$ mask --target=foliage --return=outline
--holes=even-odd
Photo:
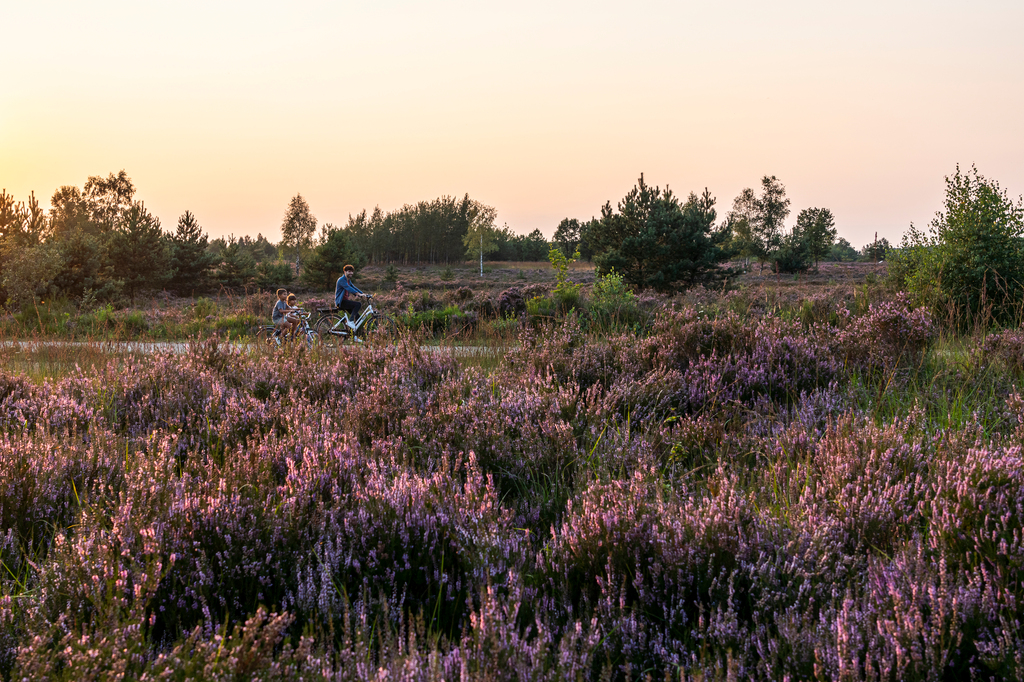
[[[752,231],[758,258],[762,264],[769,261],[772,255],[782,244],[782,233],[784,222],[790,211],[789,207],[790,201],[785,195],[785,186],[774,176],[764,176],[761,181],[762,193],[756,203],[756,210],[752,224]]]
[[[289,262],[281,261],[274,262],[267,260],[255,264],[255,272],[254,279],[256,286],[262,289],[271,290],[289,285],[293,279],[293,273],[292,266]],[[304,270],[304,274],[309,271],[309,262]]]
[[[589,261],[593,255],[588,238],[589,230],[593,221],[582,222],[574,218],[565,218],[559,223],[554,234],[553,241],[562,251],[566,257],[570,257],[575,253],[581,254],[575,258],[582,258]]]
[[[208,237],[203,231],[192,212],[186,211],[179,219],[174,233],[169,236],[170,256],[169,265],[172,272],[167,284],[170,289],[181,294],[203,290],[209,286],[209,280],[212,270],[218,259],[216,255],[208,251]]]
[[[917,300],[957,312],[964,321],[990,315],[1002,323],[1015,321],[1019,316],[1024,288],[1024,252],[1021,247],[1021,239],[1024,234],[1024,207],[1019,199],[1015,204],[996,181],[985,178],[974,168],[963,174],[958,166],[954,175],[946,178],[945,210],[937,213],[926,235],[912,226],[904,236],[900,249],[890,258],[889,278],[894,285],[911,293]]]
[[[494,208],[470,201],[467,194],[463,200],[460,212],[460,216],[465,223],[465,232],[463,240],[467,256],[472,258],[478,255],[482,264],[485,255],[492,253],[498,249],[497,236],[494,224],[497,213]]]
[[[757,243],[754,236],[753,227],[757,211],[757,199],[752,189],[746,188],[734,199],[732,209],[727,215],[720,229],[729,235],[727,244],[728,250],[732,255],[743,257],[745,266],[749,265],[750,259],[757,256],[759,252]]]
[[[56,293],[54,283],[62,265],[61,253],[50,243],[13,249],[5,253],[2,285],[8,296],[8,303],[13,304],[16,308],[25,309],[40,300]]]
[[[233,237],[229,237],[226,246],[220,254],[220,261],[215,272],[215,280],[223,286],[235,288],[244,286],[252,282],[256,276],[256,262],[248,249],[238,240]]]
[[[105,239],[82,229],[75,228],[63,234],[61,238],[52,241],[60,252],[60,269],[54,278],[54,284],[61,294],[77,301],[82,301],[88,298],[99,300],[109,300],[119,296],[123,288],[123,282],[115,278]]]
[[[868,262],[880,262],[885,260],[892,247],[886,238],[879,239],[876,232],[875,239],[870,243],[865,245],[861,250],[860,254],[861,260]]]
[[[295,257],[297,262],[301,255],[311,248],[317,225],[317,221],[305,199],[300,194],[296,194],[290,201],[281,225],[282,237],[281,243],[289,254]]]
[[[706,189],[700,198],[691,193],[686,203],[682,205],[671,191],[648,186],[641,175],[637,185],[619,202],[617,213],[608,202],[603,208],[600,222],[591,228],[589,238],[595,253],[594,259],[602,275],[614,268],[629,285],[639,288],[652,287],[659,291],[670,291],[716,280],[725,275],[718,264],[727,259],[728,253],[722,248],[727,235],[714,229],[715,212],[713,199]]]
[[[835,221],[831,211],[826,208],[808,208],[800,211],[798,215],[794,232],[799,234],[806,246],[809,255],[814,262],[814,266],[828,255],[836,239]]]
[[[779,246],[771,255],[771,262],[776,272],[785,273],[794,273],[805,272],[811,267],[812,259],[810,244],[804,233],[795,227],[790,233],[782,237]]]
[[[501,317],[512,317],[517,316],[526,310],[526,302],[521,289],[518,287],[511,287],[499,293],[498,300],[498,312]]]
[[[492,255],[493,260],[512,261],[541,261],[546,258],[550,247],[549,243],[538,228],[526,235],[514,234],[507,225],[497,231],[496,235],[497,249]]]
[[[550,246],[548,257],[556,277],[556,285],[554,293],[554,301],[557,309],[564,314],[580,305],[582,298],[580,293],[581,285],[569,281],[568,276],[570,266],[581,256],[578,250],[568,257],[559,246]]]
[[[468,315],[455,305],[449,305],[442,309],[429,309],[421,311],[412,311],[401,317],[401,321],[405,327],[415,330],[421,330],[431,335],[436,335],[451,331],[458,332],[472,328],[476,321],[475,315]]]
[[[306,285],[323,290],[333,289],[337,280],[343,273],[344,266],[350,264],[358,270],[365,262],[365,258],[354,248],[351,237],[343,230],[328,224],[322,228],[318,244],[308,259],[301,275],[301,279]]]
[[[168,265],[169,259],[168,246],[165,241],[159,220],[148,211],[141,202],[136,202],[124,212],[110,236],[108,243],[108,254],[114,277],[123,282],[127,294],[132,297],[142,290],[160,288],[171,275]]]
[[[461,260],[469,250],[475,254],[479,249],[479,236],[483,233],[487,250],[487,227],[493,225],[495,209],[469,198],[468,194],[461,199],[445,196],[432,201],[422,201],[385,214],[378,206],[370,215],[364,210],[349,219],[344,229],[353,241],[354,248],[365,255],[369,264],[380,264],[392,262],[451,262]],[[473,245],[469,245],[467,240],[471,227],[474,231]]]
[[[116,229],[124,217],[132,208],[135,203],[133,199],[136,190],[131,180],[123,169],[116,174],[110,173],[107,178],[96,176],[89,176],[81,194],[88,207],[91,229],[101,234],[108,233]]]
[[[589,304],[589,313],[595,329],[607,332],[633,328],[640,320],[640,311],[636,296],[624,282],[622,277],[612,269],[596,281],[591,292]]]
[[[49,214],[50,232],[53,237],[62,241],[67,235],[80,232],[93,235],[96,231],[91,220],[89,203],[77,186],[63,186],[56,190],[51,199],[51,209]]]
[[[838,262],[852,262],[858,259],[858,251],[844,238],[838,237],[830,249],[827,260]]]
[[[722,227],[731,233],[730,250],[748,261],[752,257],[756,257],[763,268],[764,264],[775,261],[776,252],[781,248],[786,248],[785,260],[791,261],[794,243],[784,244],[784,223],[790,212],[790,201],[785,195],[785,186],[774,176],[764,176],[761,181],[761,196],[757,195],[752,188],[746,188],[734,199],[733,208]]]

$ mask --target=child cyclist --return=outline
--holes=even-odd
[[[289,295],[285,289],[278,289],[277,294],[278,300],[273,308],[272,321],[277,328],[276,335],[281,335],[289,331],[293,336],[300,321],[298,316],[294,311],[299,309],[294,306],[295,298],[294,294]]]
[[[369,295],[357,288],[352,282],[354,275],[354,266],[348,264],[343,267],[344,275],[337,280],[335,306],[345,311],[347,319],[346,323],[349,328],[354,330],[361,304],[355,296],[364,296],[369,297]]]

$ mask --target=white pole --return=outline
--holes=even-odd
[[[482,233],[481,231],[480,240],[480,277],[484,276],[483,275],[483,261],[482,238]]]

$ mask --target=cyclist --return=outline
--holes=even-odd
[[[355,322],[358,318],[358,314],[362,306],[361,302],[355,296],[369,296],[352,283],[355,271],[354,266],[348,264],[343,267],[344,274],[337,280],[335,304],[337,308],[344,310],[347,314],[346,324],[350,329],[355,330]]]
[[[293,312],[299,308],[293,306],[295,299],[295,294],[289,295],[285,289],[277,289],[278,300],[273,309],[272,318],[273,323],[278,329],[276,335],[289,332],[293,335],[299,323],[299,317]]]

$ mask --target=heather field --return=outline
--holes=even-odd
[[[286,680],[740,680],[939,680],[1024,678],[1024,483],[1021,448],[1024,443],[1024,332],[954,332],[902,298],[834,282],[807,293],[800,281],[776,282],[773,289],[632,300],[627,321],[598,306],[598,291],[586,313],[545,314],[538,296],[526,297],[520,319],[501,323],[507,341],[486,363],[408,333],[395,344],[272,353],[215,339],[195,340],[185,354],[107,355],[87,349],[77,370],[69,357],[30,369],[5,356],[0,381],[0,669],[5,679]]]

